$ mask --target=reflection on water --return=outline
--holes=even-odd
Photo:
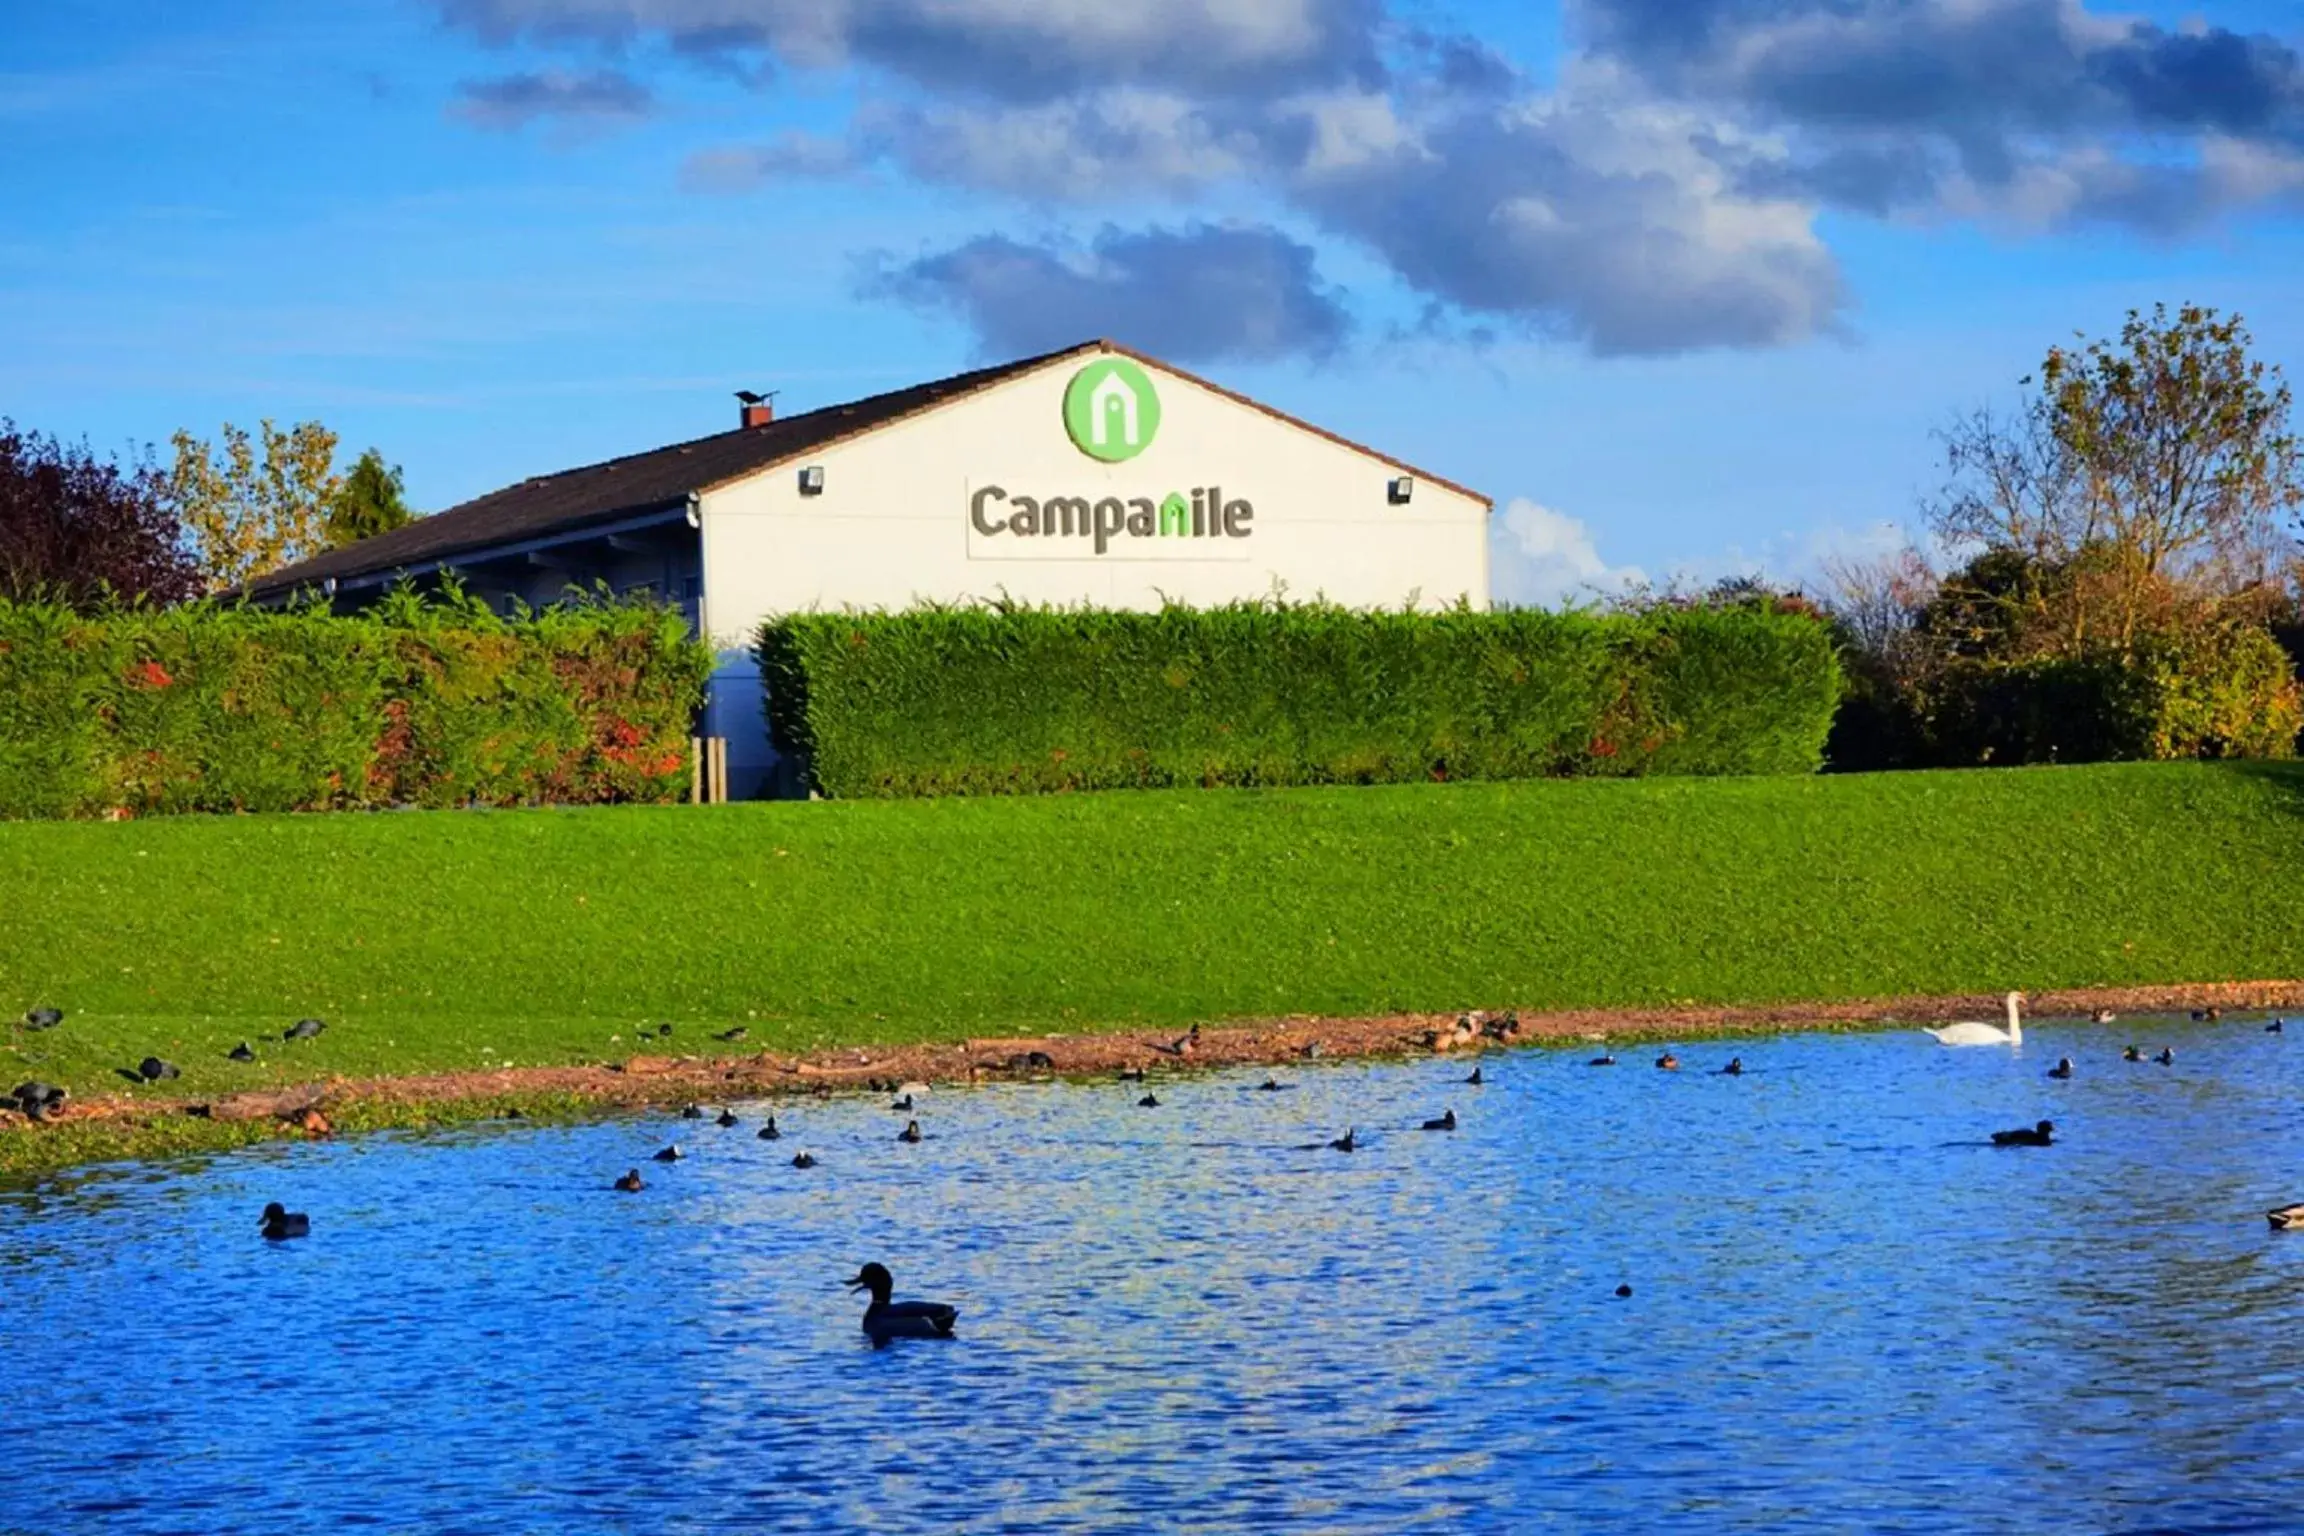
[[[2294,1519],[2304,1460],[2304,1237],[2269,1233],[2261,1210],[2304,1195],[2304,1046],[2243,1022],[2030,1028],[2024,1051],[1942,1049],[1915,1033],[1737,1043],[1747,1076],[1709,1076],[1731,1047],[1685,1047],[1682,1073],[1584,1067],[1585,1050],[1491,1056],[1479,1089],[1456,1061],[1306,1067],[1286,1094],[1251,1092],[1265,1071],[1175,1080],[1143,1111],[1132,1084],[939,1091],[917,1111],[930,1139],[910,1147],[879,1100],[778,1104],[784,1141],[667,1118],[257,1149],[182,1168],[108,1171],[0,1199],[0,1300],[8,1374],[0,1393],[1,1529],[208,1532],[349,1526],[426,1532],[1231,1528],[1364,1531],[2278,1529]],[[869,1350],[841,1279],[870,1258],[893,1267],[900,1292],[958,1304],[961,1341]],[[269,1198],[314,1215],[309,1241],[267,1246],[255,1215]],[[2063,1130],[2052,1150],[1995,1151],[1984,1133],[2049,1115]],[[2118,1060],[2129,1037],[2176,1044],[2175,1068]],[[1408,1129],[1452,1105],[1464,1127],[1452,1136]],[[652,1187],[620,1197],[607,1184],[637,1162]],[[1295,1150],[1350,1127],[1358,1153]],[[695,1154],[673,1167],[645,1161],[670,1138]],[[2071,1083],[2043,1077],[2061,1053],[2081,1064]]]

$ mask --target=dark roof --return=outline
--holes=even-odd
[[[318,582],[432,564],[462,553],[609,523],[684,504],[687,497],[1023,373],[1050,361],[1100,346],[1088,343],[790,417],[531,479],[271,573],[247,584],[248,595],[263,596]]]
[[[276,595],[297,587],[450,561],[457,555],[617,522],[683,505],[687,498],[1079,353],[1114,352],[1175,375],[1252,409],[1492,506],[1491,499],[1114,342],[1098,340],[791,417],[528,480],[263,576],[244,589],[251,596]]]

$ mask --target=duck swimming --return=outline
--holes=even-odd
[[[1744,1070],[1740,1057],[1732,1057],[1731,1061],[1718,1071],[1718,1075],[1743,1076]]]
[[[2267,1221],[2274,1230],[2304,1230],[2304,1203],[2296,1203],[2267,1212]]]
[[[1611,1067],[1617,1064],[1617,1059],[1611,1054],[1605,1054],[1591,1059],[1586,1064],[1592,1067]]]
[[[2074,1064],[2070,1057],[2061,1057],[2055,1067],[2051,1068],[2047,1075],[2055,1079],[2071,1079],[2074,1074]]]
[[[1995,1146],[2052,1146],[2054,1127],[2052,1121],[2042,1120],[2033,1127],[1994,1132],[1991,1139]]]
[[[1470,1074],[1463,1080],[1465,1084],[1475,1086],[1484,1085],[1484,1080],[1482,1068],[1476,1065]]]
[[[1927,1028],[1923,1030],[1945,1046],[1975,1046],[2020,1045],[2022,1041],[2021,1021],[2022,993],[2011,991],[2004,996],[2005,1028],[1974,1021],[1957,1022],[1941,1028]]]
[[[918,1120],[908,1120],[906,1127],[896,1138],[903,1143],[916,1144],[923,1140],[923,1135]]]
[[[2266,1033],[2284,1033],[2286,1020],[2282,1018],[2275,1018],[2263,1027]]]
[[[2131,1044],[2124,1050],[2122,1059],[2127,1062],[2140,1062],[2145,1059],[2139,1046]]]
[[[801,1151],[795,1155],[791,1161],[791,1166],[796,1169],[810,1169],[818,1166],[818,1160],[811,1154],[805,1151]]]
[[[774,1116],[770,1115],[764,1125],[757,1133],[757,1139],[768,1141],[780,1139],[781,1133],[776,1124]]]
[[[2107,1023],[2116,1021],[2118,1016],[2114,1011],[2108,1008],[2099,1007],[2091,1010],[2089,1019],[2093,1023]]]
[[[653,1160],[665,1163],[676,1162],[684,1156],[675,1142],[670,1144],[653,1154]]]
[[[862,1329],[877,1349],[898,1338],[952,1338],[958,1310],[948,1304],[916,1301],[892,1302],[892,1274],[879,1263],[867,1263],[845,1284],[852,1290],[868,1290],[872,1298],[862,1318]]]
[[[893,1111],[910,1113],[915,1109],[914,1100],[910,1094],[906,1094],[892,1102],[890,1107]]]
[[[1137,1108],[1153,1108],[1160,1107],[1160,1102],[1155,1095],[1148,1093],[1138,1100]]]
[[[1451,1107],[1441,1117],[1423,1122],[1420,1128],[1425,1131],[1442,1131],[1451,1132],[1457,1129],[1457,1120]]]
[[[618,1192],[640,1192],[647,1187],[637,1168],[632,1168],[615,1180],[612,1187]]]
[[[2154,1059],[2158,1064],[2165,1066],[2172,1066],[2174,1058],[2172,1048],[2163,1047]]]
[[[2190,1012],[2190,1019],[2195,1022],[2218,1022],[2221,1018],[2221,1008],[2216,1006],[2211,1006],[2203,1009],[2195,1009]]]
[[[724,1108],[716,1120],[716,1124],[723,1128],[731,1128],[739,1124],[738,1118],[731,1110]]]
[[[1356,1128],[1349,1128],[1344,1135],[1327,1143],[1329,1149],[1348,1153],[1356,1150]]]
[[[1667,1052],[1656,1059],[1654,1064],[1657,1069],[1667,1071],[1677,1071],[1680,1065],[1677,1055]]]
[[[681,1118],[691,1120],[700,1120],[705,1118],[704,1111],[700,1105],[690,1104],[683,1107],[680,1113]]]
[[[1277,1092],[1286,1091],[1293,1085],[1285,1085],[1272,1078],[1268,1078],[1259,1085],[1257,1091],[1264,1092]]]
[[[263,1209],[260,1227],[262,1235],[267,1239],[276,1241],[309,1236],[310,1224],[307,1214],[287,1212],[279,1202],[271,1202]]]

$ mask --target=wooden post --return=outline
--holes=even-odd
[[[726,737],[713,737],[712,742],[713,768],[713,803],[725,804],[728,800]]]
[[[704,740],[701,736],[691,736],[692,773],[690,803],[696,805],[704,804],[704,777],[705,773]]]

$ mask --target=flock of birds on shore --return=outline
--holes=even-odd
[[[898,1338],[952,1337],[958,1313],[944,1303],[893,1300],[890,1270],[870,1262],[843,1284],[871,1295],[861,1326],[876,1348]],[[2004,1025],[1965,1021],[1923,1031],[1948,1048],[2022,1045],[2022,994],[2006,993]],[[67,1095],[62,1087],[35,1081],[16,1086],[10,1097],[14,1107],[36,1122],[61,1107]],[[285,1241],[310,1235],[310,1217],[271,1202],[261,1212],[260,1233],[267,1241]],[[915,1112],[918,1098],[930,1092],[925,1083],[898,1084],[891,1109],[910,1116],[895,1141],[917,1145],[926,1138]],[[2043,1118],[2033,1125],[1992,1132],[1991,1144],[2001,1147],[2047,1147],[2055,1144],[2055,1123]],[[1517,1033],[1517,1016],[1507,1014],[1476,1029],[1471,1014],[1460,1019],[1454,1039],[1461,1042],[1484,1034],[1501,1041]],[[120,1074],[142,1084],[180,1077],[180,1068],[155,1056]],[[1349,1127],[1339,1138],[1302,1145],[1296,1150],[1353,1153],[1361,1148],[1357,1127]],[[2266,1212],[2274,1230],[2304,1230],[2304,1201]],[[1180,1059],[1192,1056],[1200,1043],[1198,1025],[1184,1036],[1151,1048]],[[64,1019],[60,1009],[38,1007],[25,1015],[24,1027],[36,1031],[54,1028]],[[284,1030],[284,1041],[314,1039],[327,1028],[323,1020],[306,1018]],[[649,1186],[636,1166],[612,1181],[613,1191],[638,1194]],[[1454,1109],[1418,1124],[1420,1132],[1449,1133],[1460,1128]],[[2069,1081],[2078,1069],[2070,1056],[2062,1056],[2046,1076]],[[784,1135],[772,1113],[754,1134],[758,1140],[777,1141]],[[652,1154],[654,1162],[670,1164],[687,1156],[675,1141]],[[743,1122],[725,1106],[710,1120],[721,1129],[734,1129]],[[1679,1057],[1668,1049],[1652,1063],[1657,1070],[1679,1071]],[[803,1148],[789,1160],[794,1169],[818,1167],[816,1156]],[[2222,1010],[2211,1006],[2190,1012],[2193,1022],[2218,1022]],[[1734,1056],[1713,1075],[1744,1076],[1741,1056]],[[245,1040],[226,1055],[236,1062],[257,1059]],[[1614,1067],[1618,1058],[1606,1051],[1586,1061],[1589,1067]],[[706,1120],[704,1106],[692,1103],[679,1112],[685,1120]],[[2140,1045],[2129,1044],[2121,1059],[2132,1064],[2147,1060]],[[1122,1083],[1144,1083],[1146,1074],[1141,1068],[1118,1072]],[[2174,1065],[2173,1048],[2164,1047],[2149,1060],[2165,1067]],[[1463,1082],[1468,1086],[1484,1085],[1484,1070],[1476,1063]],[[1257,1091],[1282,1092],[1291,1086],[1268,1076]],[[1147,1091],[1136,1102],[1144,1110],[1162,1107],[1157,1095]],[[2092,1023],[2114,1023],[2115,1015],[2102,1007],[2091,1012]],[[2263,1027],[2267,1033],[2284,1034],[2287,1020],[2275,1017]],[[1026,1065],[1052,1069],[1054,1062],[1036,1051]],[[745,1031],[739,1026],[717,1038],[739,1039]],[[1301,1052],[1309,1058],[1321,1054],[1317,1043]],[[1618,1298],[1632,1295],[1629,1284],[1616,1288]]]

